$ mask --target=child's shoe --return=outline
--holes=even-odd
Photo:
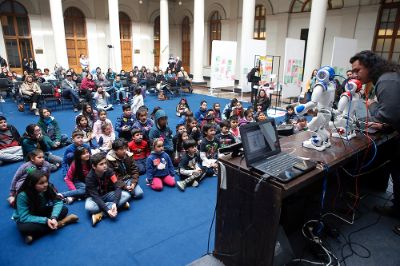
[[[102,212],[98,212],[100,213],[92,214],[92,225],[93,227],[99,222],[102,220],[103,214]]]

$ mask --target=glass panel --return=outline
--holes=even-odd
[[[375,51],[382,51],[384,40],[385,39],[377,39],[376,44]]]
[[[392,56],[391,60],[396,63],[400,63],[400,53],[393,53]]]
[[[384,8],[386,9],[383,9],[381,18],[381,22],[385,22],[389,20],[389,17],[390,9]]]
[[[391,10],[390,8],[390,13],[388,21],[393,22],[395,21],[397,13],[397,8],[392,8]]]
[[[14,26],[14,21],[12,16],[6,16],[8,17],[3,17],[2,22],[3,30],[3,34],[7,36],[16,36],[16,34]],[[4,23],[5,22],[7,23]]]
[[[31,43],[30,39],[20,39],[19,41],[20,45],[20,49],[21,57],[24,58],[31,58],[32,56],[32,50]]]
[[[75,24],[75,28],[76,34],[77,37],[82,38],[86,37],[85,23],[84,20],[78,20],[73,24]]]
[[[392,39],[386,38],[384,43],[383,50],[381,51],[385,52],[389,52],[390,51],[390,47],[392,42]]]
[[[387,30],[386,28],[386,34],[384,35],[388,36],[392,36],[393,34],[394,23],[387,23],[387,28],[386,26]]]
[[[396,38],[398,39],[395,39],[395,42],[393,52],[400,52],[400,38]]]
[[[380,36],[384,36],[386,32],[386,27],[387,27],[386,23],[381,23],[378,31],[378,35]]]
[[[381,52],[381,57],[384,59],[388,60],[389,54],[390,53],[387,53],[383,52],[382,54]]]
[[[7,1],[3,2],[0,6],[0,13],[12,13],[12,2],[10,1]]]
[[[20,4],[16,2],[13,2],[14,10],[15,13],[18,14],[23,14],[23,15],[27,14],[25,8]]]
[[[302,7],[303,3],[299,1],[296,1],[293,6],[292,11],[292,12],[297,13],[297,12],[301,12]]]
[[[261,16],[265,16],[266,10],[267,9],[263,6],[262,5],[261,12]]]
[[[8,61],[10,69],[11,68],[20,68],[21,66],[21,62],[20,57],[18,51],[18,47],[17,40],[5,40],[5,44],[6,48]]]
[[[18,32],[19,36],[30,36],[30,32],[29,28],[28,19],[27,17],[17,17]]]

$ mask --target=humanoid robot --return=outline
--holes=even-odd
[[[308,125],[308,129],[313,132],[312,136],[310,139],[303,141],[303,146],[307,148],[314,149],[318,151],[322,151],[331,146],[330,140],[329,123],[332,115],[331,111],[334,100],[336,85],[334,81],[335,73],[334,69],[329,66],[324,66],[318,70],[316,77],[317,81],[313,88],[313,92],[310,101],[305,104],[302,104],[295,107],[295,113],[301,115],[305,114],[307,111],[316,107],[318,113],[310,122]]]
[[[361,92],[362,85],[360,81],[355,79],[350,79],[345,86],[345,92],[343,92],[338,103],[338,108],[336,112],[337,116],[335,118],[334,122],[331,122],[330,125],[332,129],[332,137],[342,138],[349,140],[356,136],[355,129],[355,122],[356,107],[358,102],[361,98]]]

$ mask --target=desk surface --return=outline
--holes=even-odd
[[[328,165],[331,169],[342,165],[348,161],[351,157],[360,152],[367,149],[369,145],[373,145],[371,141],[364,135],[358,133],[357,136],[349,141],[336,138],[331,138],[332,146],[321,152],[315,150],[302,147],[302,142],[310,137],[312,133],[310,132],[301,132],[291,136],[279,138],[282,151],[301,157],[323,162]],[[283,189],[283,196],[285,197],[297,191],[322,176],[324,171],[319,165],[316,169],[297,178],[287,183],[282,183],[270,178],[270,182]],[[220,161],[242,170],[250,174],[257,176],[257,172],[252,172],[246,165],[245,160],[240,158],[230,158],[230,155],[220,158]],[[397,136],[397,133],[385,134],[377,133],[379,134],[369,135],[375,142],[378,145],[390,140]],[[373,151],[373,146],[369,147]]]

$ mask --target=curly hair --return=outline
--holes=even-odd
[[[400,72],[400,66],[397,64],[386,60],[381,57],[373,52],[368,50],[364,50],[354,55],[350,60],[351,65],[358,60],[360,63],[362,65],[368,69],[369,76],[374,85],[376,83],[381,75],[388,72]]]

